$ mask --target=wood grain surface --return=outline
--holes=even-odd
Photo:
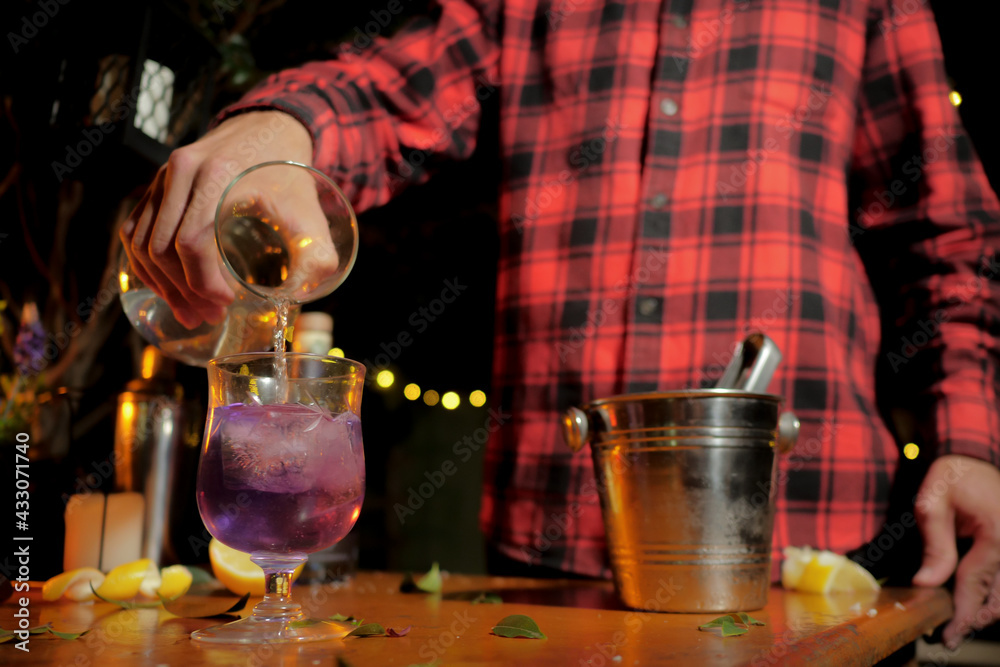
[[[191,631],[219,623],[218,619],[179,618],[161,608],[125,610],[108,603],[42,602],[39,585],[31,590],[27,606],[31,627],[50,622],[57,631],[89,631],[77,640],[63,640],[48,634],[31,636],[27,652],[16,649],[15,642],[0,643],[0,664],[88,667],[195,665],[303,665],[404,666],[422,664],[455,665],[582,665],[586,667],[646,665],[870,665],[944,623],[952,614],[951,596],[943,589],[886,589],[866,597],[824,597],[772,589],[767,606],[751,615],[767,624],[738,637],[724,637],[697,628],[718,614],[671,614],[623,609],[609,582],[559,581],[460,575],[446,576],[443,594],[399,593],[402,574],[364,571],[346,584],[294,587],[293,595],[312,616],[351,615],[392,628],[413,627],[404,637],[355,637],[313,644],[222,647],[199,645],[188,638]],[[503,638],[490,633],[496,622],[510,614],[525,614],[535,620],[548,639]],[[20,592],[0,606],[0,628],[17,629]],[[499,604],[473,604],[470,600],[478,590],[496,593],[504,600]]]

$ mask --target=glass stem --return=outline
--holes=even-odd
[[[278,558],[268,555],[252,555],[251,560],[263,569],[265,578],[265,594],[262,600],[253,607],[252,616],[258,620],[293,621],[302,620],[304,616],[301,605],[291,599],[292,574],[299,565],[307,559],[304,555],[300,558],[285,556]]]

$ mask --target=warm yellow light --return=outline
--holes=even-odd
[[[905,458],[912,460],[916,458],[919,454],[919,448],[916,444],[911,442],[906,444],[903,449],[903,454]]]
[[[410,383],[405,387],[403,392],[405,397],[410,400],[414,401],[420,398],[421,394],[421,389],[418,385],[414,383]]]
[[[344,357],[344,353],[342,349],[338,347],[333,347],[328,351],[328,355],[338,357]]]
[[[351,521],[356,521],[360,513],[360,507],[357,507],[353,512],[351,517]]]
[[[376,377],[376,382],[380,387],[387,388],[391,386],[394,382],[394,374],[390,370],[386,369],[379,372]]]
[[[958,107],[962,102],[962,97],[958,91],[953,90],[949,94],[949,101],[953,106]]]
[[[120,288],[122,292],[127,292],[129,288],[129,278],[128,274],[124,272],[120,272],[119,278],[120,284]]]
[[[444,394],[441,399],[442,406],[447,409],[450,410],[457,408],[460,403],[460,397],[456,392],[450,391]]]
[[[475,407],[480,407],[486,404],[486,395],[483,391],[479,390],[475,390],[470,394],[469,399],[470,404]]]
[[[434,390],[428,390],[424,393],[423,398],[424,402],[429,406],[435,406],[439,401],[439,394]]]
[[[133,419],[135,406],[133,402],[129,401],[123,401],[121,405],[121,415],[124,421],[129,422]]]
[[[151,379],[157,371],[158,362],[158,354],[156,348],[152,346],[147,346],[143,352],[141,363],[141,368],[140,372],[143,379]]]
[[[298,244],[300,248],[304,248],[311,244],[314,240],[310,238],[305,238],[301,240],[300,239],[299,244]]]

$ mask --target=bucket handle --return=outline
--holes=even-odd
[[[588,420],[585,412],[577,407],[569,407],[564,413],[562,419],[562,433],[564,441],[573,452],[579,451],[588,440],[589,436]],[[797,440],[800,429],[800,421],[792,411],[785,411],[779,416],[776,443],[778,451],[783,454],[790,452]]]
[[[587,416],[582,410],[576,407],[569,407],[562,416],[562,430],[563,438],[568,447],[574,452],[579,451],[587,441],[589,436],[589,430]]]

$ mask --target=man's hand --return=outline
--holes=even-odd
[[[916,498],[916,518],[924,539],[923,565],[913,578],[913,584],[920,586],[940,586],[957,570],[954,595],[955,615],[944,630],[943,641],[948,648],[955,649],[970,631],[981,629],[1000,619],[1000,470],[987,462],[964,456],[946,454],[932,463]],[[972,537],[973,545],[959,563],[955,537]]]
[[[120,236],[132,267],[138,277],[167,302],[179,321],[190,329],[204,321],[217,322],[224,316],[224,308],[235,297],[220,270],[214,238],[214,219],[216,206],[224,189],[234,177],[250,166],[272,160],[289,160],[308,164],[312,163],[312,141],[309,131],[292,116],[278,111],[260,111],[240,114],[225,121],[197,141],[174,151],[121,229]]]

